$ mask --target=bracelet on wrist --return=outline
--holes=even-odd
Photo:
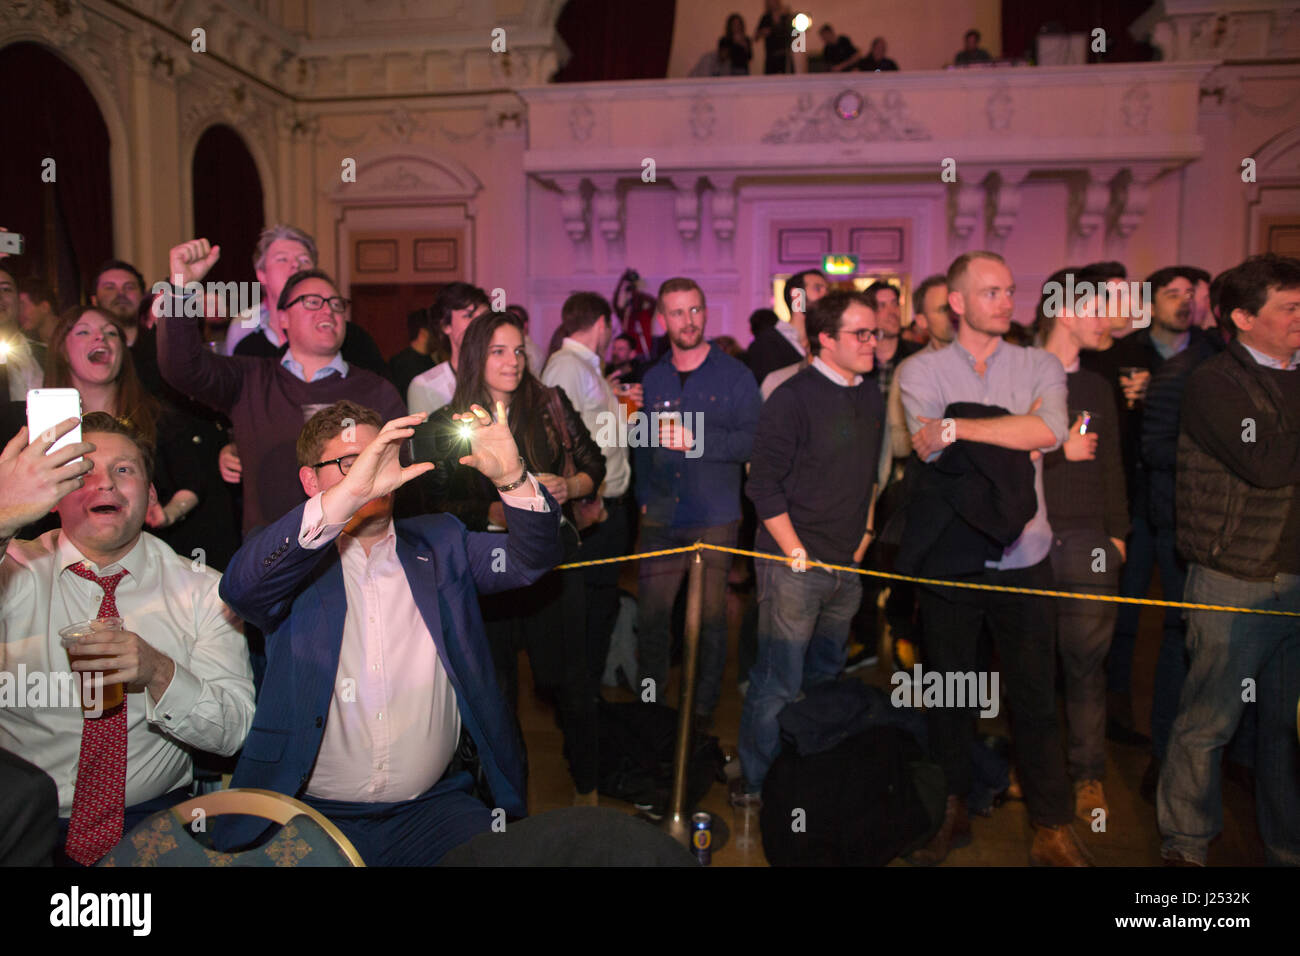
[[[518,461],[522,468],[522,472],[520,476],[517,480],[506,485],[497,485],[496,487],[499,492],[509,492],[522,485],[528,479],[528,474],[526,462],[521,456]]]

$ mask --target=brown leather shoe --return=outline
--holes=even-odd
[[[906,861],[914,865],[932,866],[942,862],[946,857],[950,849],[969,845],[972,839],[969,817],[964,799],[954,795],[948,795],[946,804],[944,820],[939,830],[927,845],[907,856]]]
[[[1090,854],[1082,844],[1069,824],[1053,827],[1041,826],[1035,827],[1035,834],[1030,853],[1030,864],[1036,866],[1081,867],[1090,867],[1095,865]]]

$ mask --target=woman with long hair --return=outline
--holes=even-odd
[[[458,516],[471,531],[505,529],[508,518],[495,488],[477,471],[458,462],[466,452],[452,414],[467,412],[474,403],[490,410],[502,402],[525,467],[564,509],[565,561],[576,556],[581,543],[575,522],[575,503],[596,493],[605,475],[605,459],[563,391],[545,387],[528,368],[522,322],[509,312],[483,314],[469,325],[462,340],[456,390],[452,401],[416,431],[415,458],[437,462],[425,485],[431,507]],[[526,647],[538,689],[554,698],[579,803],[595,803],[597,779],[597,682],[589,665],[582,574],[580,570],[552,571],[530,587],[480,599],[500,685],[513,711],[517,702],[517,657],[520,646]],[[566,457],[573,461],[573,474],[564,476]]]
[[[139,380],[120,319],[96,306],[75,306],[63,312],[51,335],[46,362],[45,386],[49,388],[75,388],[80,393],[84,412],[101,411],[132,424],[156,449],[153,483],[159,498],[146,515],[146,529],[169,543],[180,554],[222,569],[239,544],[234,535],[229,500],[222,487],[215,501],[209,493],[220,483],[206,474],[199,433],[192,421],[151,394]]]
[[[752,56],[752,43],[746,32],[744,18],[738,13],[733,13],[727,19],[724,34],[719,40],[717,52],[721,75],[748,75]]]

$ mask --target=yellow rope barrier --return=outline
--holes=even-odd
[[[806,567],[817,567],[891,580],[906,581],[919,584],[1081,600],[1162,607],[1294,617],[1300,617],[1300,612],[1214,605],[1100,594],[1081,593],[925,578],[814,561],[804,561]],[[697,542],[693,545],[644,553],[569,563],[557,566],[557,570],[571,569],[652,558],[704,550],[708,550],[791,564],[796,560],[785,556]]]

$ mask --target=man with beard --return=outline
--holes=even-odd
[[[90,303],[106,310],[120,321],[124,329],[126,344],[132,356],[137,375],[150,393],[159,394],[165,387],[158,363],[156,334],[153,329],[141,324],[139,317],[140,307],[144,300],[146,288],[142,274],[133,264],[112,258],[101,265],[94,280]]]
[[[1126,336],[1104,353],[1084,353],[1084,366],[1100,372],[1110,383],[1116,395],[1120,419],[1120,438],[1131,512],[1131,529],[1120,594],[1126,597],[1146,597],[1154,567],[1159,561],[1163,596],[1170,600],[1181,600],[1183,579],[1171,527],[1165,535],[1157,535],[1149,521],[1150,495],[1148,476],[1139,454],[1149,381],[1165,362],[1191,347],[1210,355],[1215,349],[1211,334],[1192,326],[1195,275],[1180,267],[1164,267],[1147,278],[1151,303],[1130,302],[1131,312],[1146,306],[1150,308],[1149,326]],[[1107,737],[1134,746],[1149,746],[1149,737],[1134,730],[1131,700],[1132,661],[1140,610],[1135,604],[1120,607],[1108,661]],[[1184,624],[1179,609],[1165,611],[1165,640],[1173,644],[1181,643]],[[1090,364],[1089,358],[1101,358],[1100,367]]]
[[[670,278],[660,288],[655,312],[670,342],[670,351],[646,371],[642,381],[650,434],[629,433],[634,450],[637,495],[641,510],[641,552],[650,552],[703,542],[734,547],[741,515],[740,496],[743,463],[749,460],[761,399],[750,370],[705,339],[706,311],[704,292],[692,278]],[[670,625],[674,600],[691,555],[678,554],[639,562],[639,657],[642,695],[648,689],[662,703],[670,665]],[[720,693],[727,648],[726,579],[732,556],[707,550],[703,555],[704,588],[696,714],[703,727],[709,726]]]

